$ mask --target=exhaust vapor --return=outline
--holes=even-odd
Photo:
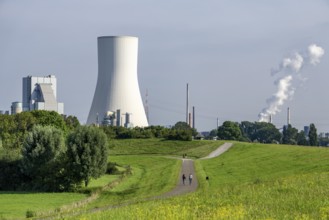
[[[280,75],[278,79],[274,83],[277,87],[277,92],[272,95],[271,97],[266,100],[267,106],[259,114],[259,122],[268,122],[270,117],[276,114],[281,111],[281,108],[285,101],[292,98],[294,94],[296,88],[293,86],[293,82],[297,79],[303,78],[300,72],[304,66],[310,64],[315,66],[319,63],[321,58],[324,54],[324,49],[320,47],[315,44],[311,44],[304,52],[298,52],[294,53],[291,57],[284,58],[277,68],[271,70],[271,75]]]

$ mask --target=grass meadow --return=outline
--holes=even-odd
[[[223,143],[219,141],[203,141],[181,142],[152,139],[148,140],[121,140],[111,141],[109,160],[127,168],[129,165],[132,169],[132,175],[125,176],[122,181],[113,187],[104,188],[96,198],[83,206],[69,210],[68,214],[63,213],[58,215],[65,219],[77,219],[81,220],[94,219],[208,219],[329,219],[329,148],[309,147],[245,143],[234,142],[234,146],[221,156],[216,158],[204,160],[197,159],[207,155]],[[48,199],[44,201],[37,196],[41,195],[30,193],[28,198],[21,197],[18,193],[0,193],[0,216],[4,219],[11,219],[24,218],[27,210],[38,207],[32,211],[39,211],[52,210],[72,202],[85,199],[88,195],[79,193],[40,194]],[[175,186],[182,161],[171,157],[181,157],[184,153],[195,159],[195,166],[200,186],[196,192],[166,199],[149,200],[146,198],[166,192]],[[89,187],[96,189],[114,181],[118,180],[119,176],[105,176],[93,182]],[[74,210],[83,213],[74,217],[69,214]],[[56,199],[56,196],[64,196],[60,199]],[[104,211],[96,211],[97,207]],[[210,180],[205,180],[207,175]],[[57,200],[62,202],[55,204]]]
[[[139,201],[151,196],[155,196],[170,190],[175,186],[177,180],[177,176],[180,170],[181,160],[174,159],[167,157],[159,157],[163,155],[181,157],[184,153],[191,157],[197,158],[205,155],[219,146],[222,142],[208,141],[179,142],[173,141],[165,141],[158,139],[148,139],[144,140],[112,140],[110,143],[110,152],[109,161],[118,163],[121,167],[131,166],[133,175],[125,176],[121,182],[114,187],[105,187],[121,178],[116,175],[106,175],[96,180],[92,180],[88,188],[82,189],[80,193],[36,193],[14,192],[2,192],[0,195],[0,219],[21,219],[25,218],[27,210],[33,212],[36,216],[55,215],[61,216],[62,212],[81,211],[101,207],[120,204],[133,201]],[[104,187],[104,190],[96,196],[92,196],[90,193],[98,190]],[[82,192],[89,192],[87,194]]]
[[[43,212],[46,210],[54,209],[54,210],[71,203],[85,199],[88,195],[76,193],[39,193],[17,192],[0,192],[0,219],[20,219],[25,218],[27,211],[39,212]]]
[[[271,145],[240,143],[236,143],[229,151],[219,157],[207,160],[196,160],[196,167],[200,184],[197,192],[168,199],[142,202],[101,212],[74,217],[71,219],[201,219],[329,219],[329,149],[325,148],[276,145]],[[204,178],[209,176],[209,182]]]
[[[177,141],[157,139],[129,139],[125,140],[111,140],[109,144],[110,152],[110,156],[121,155],[151,155],[171,156],[175,156],[182,157],[183,154],[187,154],[188,158],[198,158],[206,156],[211,152],[218,148],[225,141]]]

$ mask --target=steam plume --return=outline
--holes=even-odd
[[[298,77],[302,68],[308,64],[317,65],[324,54],[324,49],[320,47],[315,44],[311,44],[307,49],[306,52],[300,53],[296,52],[290,57],[282,59],[284,60],[280,63],[279,67],[271,70],[271,74],[272,76],[280,73],[282,75],[274,82],[277,87],[277,92],[272,95],[271,97],[266,100],[268,106],[262,110],[259,114],[259,121],[269,121],[270,116],[276,114],[281,111],[282,106],[286,100],[292,98],[295,90],[293,86],[294,79]]]
[[[320,63],[320,59],[324,54],[324,49],[314,44],[313,44],[308,47],[308,49],[309,59],[311,64],[315,65],[319,63]]]

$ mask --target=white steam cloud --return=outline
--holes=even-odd
[[[308,47],[308,51],[309,59],[311,64],[315,65],[319,63],[320,63],[320,59],[324,54],[324,49],[314,44],[313,44]]]
[[[274,82],[277,87],[277,92],[272,95],[271,97],[266,100],[268,106],[262,110],[259,114],[259,121],[268,122],[271,115],[274,115],[281,111],[281,108],[285,101],[292,98],[294,93],[295,89],[292,84],[294,79],[300,77],[300,72],[303,67],[308,64],[317,65],[324,54],[324,49],[320,47],[315,44],[313,44],[308,47],[306,51],[302,53],[296,53],[289,57],[283,59],[278,68],[271,70],[271,76],[281,73],[281,76]]]

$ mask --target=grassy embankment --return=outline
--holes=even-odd
[[[82,207],[78,205],[81,200],[87,200],[88,195],[79,193],[46,193],[2,192],[0,199],[0,218],[10,219],[24,218],[27,210],[35,212],[37,216],[47,213],[50,214],[75,210],[84,210],[92,208],[118,204],[133,200],[137,201],[144,198],[160,194],[169,190],[175,186],[181,162],[170,158],[159,157],[159,155],[174,156],[180,157],[185,153],[190,157],[201,157],[220,146],[220,142],[197,141],[189,142],[165,141],[157,139],[149,139],[145,140],[115,140],[110,142],[110,154],[109,161],[118,163],[121,166],[131,166],[133,174],[124,178],[124,181],[114,188],[107,188],[100,193],[95,200]],[[85,191],[94,191],[118,179],[120,177],[107,175],[99,179],[93,180]]]
[[[174,198],[140,203],[97,213],[77,217],[73,219],[329,219],[329,148],[323,148],[254,144],[242,143],[235,143],[234,147],[220,157],[207,160],[197,160],[196,164],[200,185],[198,192]],[[206,181],[204,176],[210,176],[210,181]]]

